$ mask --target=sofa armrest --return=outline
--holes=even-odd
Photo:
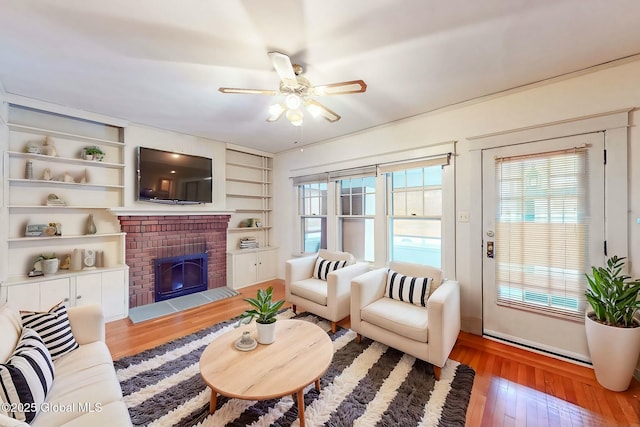
[[[78,344],[85,344],[97,341],[105,341],[105,322],[101,307],[95,303],[90,305],[86,305],[71,307],[67,309],[72,332]]]
[[[313,256],[309,256],[291,259],[285,262],[285,296],[286,300],[290,300],[291,293],[290,288],[290,284],[300,280],[311,278],[313,274],[313,270],[317,258],[314,254]]]
[[[0,426],[3,427],[29,427],[29,424],[21,421],[16,420],[5,415],[1,413],[0,414]]]
[[[456,341],[460,331],[460,287],[458,281],[447,280],[435,291],[427,301],[428,323],[428,337],[430,358],[434,364],[442,367],[446,361]]]
[[[369,271],[352,279],[351,282],[350,321],[352,330],[359,332],[361,323],[361,309],[384,296],[385,286],[386,286],[387,268],[381,268]]]

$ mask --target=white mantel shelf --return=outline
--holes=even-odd
[[[171,206],[171,209],[145,209],[121,207],[108,208],[109,210],[118,216],[175,216],[196,215],[205,216],[226,215],[230,215],[236,211],[231,209],[227,210],[224,209],[210,210],[182,209],[178,206]]]

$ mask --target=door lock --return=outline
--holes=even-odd
[[[492,241],[487,241],[487,243],[486,254],[487,258],[494,258],[494,242]]]

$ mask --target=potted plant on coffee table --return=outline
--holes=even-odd
[[[640,290],[640,279],[633,280],[623,272],[625,258],[614,256],[607,260],[607,267],[592,267],[592,276],[587,275],[588,286],[585,295],[592,308],[586,312],[585,325],[588,345],[597,381],[604,387],[613,391],[623,391],[628,388],[640,353],[640,321],[637,316],[640,309],[638,297]]]
[[[276,316],[279,310],[285,302],[285,300],[273,301],[273,287],[269,286],[266,290],[262,289],[258,289],[256,298],[245,298],[244,300],[249,303],[252,308],[246,311],[240,315],[241,321],[248,323],[254,318],[256,319],[257,335],[257,341],[261,344],[272,344],[275,340],[275,328]]]

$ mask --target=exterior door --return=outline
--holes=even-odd
[[[589,266],[602,264],[604,257],[604,168],[603,161],[604,137],[602,133],[587,134],[483,150],[483,330],[484,334],[534,348],[585,361],[589,360],[583,320],[586,304],[584,300],[585,273],[590,271]]]

